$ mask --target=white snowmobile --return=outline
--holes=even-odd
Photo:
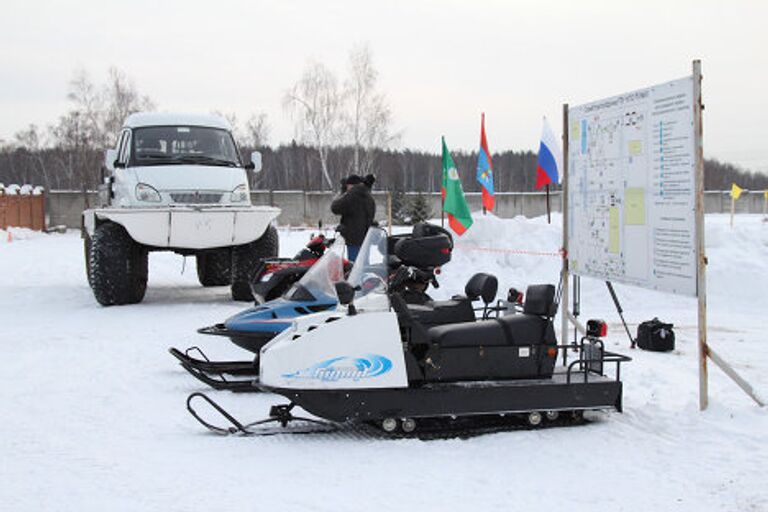
[[[408,434],[422,430],[458,431],[491,425],[505,427],[522,420],[532,426],[579,417],[584,410],[622,409],[622,384],[619,378],[620,363],[631,359],[605,351],[601,339],[606,324],[590,320],[588,333],[579,344],[558,346],[552,322],[556,309],[556,288],[550,284],[529,286],[521,312],[492,317],[490,305],[496,292],[496,279],[485,274],[476,280],[486,305],[482,319],[476,320],[468,297],[409,306],[398,294],[387,294],[388,243],[385,231],[371,228],[362,246],[358,262],[347,280],[335,284],[340,304],[338,310],[301,317],[262,348],[260,355],[260,378],[252,383],[260,389],[287,397],[290,404],[272,407],[269,418],[244,426],[202,393],[191,394],[187,402],[188,410],[207,427],[221,433],[259,434],[255,426],[275,421],[284,427],[297,420],[314,423],[322,430],[353,424],[373,425],[387,433]],[[217,427],[202,419],[192,405],[197,398],[205,399],[231,422],[232,427]],[[579,355],[566,367],[554,369],[559,350],[575,350]],[[296,417],[291,412],[296,405],[320,419]],[[614,377],[604,375],[606,363],[616,363]]]
[[[253,378],[258,376],[258,359],[262,347],[275,336],[292,325],[293,319],[316,312],[335,310],[338,302],[334,284],[345,276],[342,254],[345,241],[340,237],[299,281],[292,286],[284,296],[267,303],[254,306],[228,319],[225,323],[199,329],[200,333],[226,335],[235,344],[254,353],[248,361],[212,361],[197,345],[183,351],[170,347],[170,352],[192,376],[215,389],[239,392],[256,392],[260,390],[252,385]],[[359,259],[357,272],[352,266],[350,273],[362,289],[377,288],[384,279],[388,293],[399,293],[408,304],[423,305],[433,301],[426,292],[429,287],[439,288],[436,276],[440,267],[450,261],[453,242],[451,235],[440,227],[425,223],[415,224],[412,232],[387,237],[379,242],[387,244],[387,252],[399,255],[387,259],[387,268],[378,267],[379,273],[370,273],[366,267],[367,262]],[[474,319],[474,312],[468,301],[460,317],[432,318],[432,322],[443,323]],[[472,292],[478,287],[471,282],[467,289],[470,297],[479,299],[479,292]],[[198,353],[202,359],[192,356]]]

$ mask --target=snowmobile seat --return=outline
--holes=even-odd
[[[456,323],[432,327],[427,331],[430,342],[444,348],[464,347],[475,346],[505,346],[508,344],[504,329],[496,320],[482,320],[484,321]]]
[[[555,287],[551,285],[530,285],[526,292],[526,298],[522,314],[507,315],[496,319],[462,323],[455,323],[429,328],[428,333],[430,341],[442,347],[485,346],[504,345],[517,346],[538,344],[544,342],[546,329],[554,312]],[[493,278],[493,284],[485,286],[484,291],[488,292],[492,286],[494,295],[483,295],[483,299],[487,304],[495,297],[495,277],[481,274],[476,274],[467,285],[468,292],[471,284],[488,283],[484,276]]]
[[[423,365],[426,381],[433,381],[542,378],[551,377],[557,352],[556,347],[557,343],[551,319],[554,311],[554,285],[536,285],[528,287],[526,304],[522,314],[507,315],[499,318],[431,327],[426,331],[429,347],[422,357],[432,363]]]
[[[556,354],[556,340],[551,319],[537,315],[517,314],[489,320],[432,327],[427,332],[429,345],[422,357],[425,380],[429,382],[442,381],[549,378],[553,373]]]
[[[432,301],[422,305],[410,304],[408,306],[410,312],[414,319],[420,323],[426,328],[436,326],[466,322],[474,322],[476,318],[472,305],[472,300],[482,299],[486,308],[495,298],[498,286],[498,282],[495,276],[483,273],[477,273],[466,283],[464,296],[454,296],[451,300],[437,301]]]
[[[442,301],[434,301],[423,304],[409,304],[408,309],[414,320],[420,323],[426,328],[441,325],[475,321],[475,314],[470,299],[460,298]]]
[[[546,338],[545,333],[549,320],[542,316],[526,314],[504,316],[497,319],[482,320],[474,322],[453,323],[429,328],[427,332],[430,342],[444,348],[483,346],[520,346],[542,344]]]

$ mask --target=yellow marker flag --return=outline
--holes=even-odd
[[[764,192],[764,198],[768,200],[768,190],[767,190],[765,191]]]
[[[732,187],[731,192],[730,194],[733,199],[739,199],[739,198],[743,191],[744,190],[734,183],[732,183]]]

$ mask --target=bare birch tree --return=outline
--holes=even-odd
[[[48,191],[51,186],[45,162],[42,156],[42,149],[45,144],[43,135],[35,124],[30,124],[27,129],[16,132],[14,138],[18,147],[23,149],[30,169],[34,173],[35,167],[42,176],[43,184]],[[34,179],[27,179],[31,183]]]
[[[327,67],[320,63],[311,63],[305,70],[298,82],[284,95],[283,106],[291,115],[295,123],[295,127],[298,137],[315,147],[320,162],[322,174],[325,183],[332,191],[335,187],[329,172],[328,164],[329,150],[339,142],[340,126],[342,119],[343,96],[335,76]]]
[[[261,148],[267,146],[270,132],[270,127],[268,123],[266,113],[259,113],[251,116],[245,124],[245,141],[247,146],[253,148]]]
[[[349,77],[345,84],[345,96],[348,103],[348,111],[345,116],[345,128],[353,149],[351,167],[354,172],[360,175],[375,172],[374,149],[384,149],[398,138],[390,132],[392,114],[384,95],[376,91],[378,73],[374,67],[370,49],[366,44],[351,51],[349,55]]]
[[[132,80],[127,77],[125,73],[112,66],[109,70],[108,82],[102,89],[102,98],[103,106],[102,121],[103,143],[108,144],[114,143],[122,127],[122,124],[127,116],[137,112],[154,110],[155,104],[148,96],[140,94]]]
[[[110,68],[107,83],[99,87],[93,83],[85,70],[78,70],[70,82],[67,97],[71,105],[70,110],[60,117],[56,124],[49,128],[52,141],[56,147],[66,151],[59,164],[70,181],[84,184],[96,181],[98,166],[93,157],[93,150],[105,148],[114,144],[123,122],[127,116],[138,111],[154,109],[154,104],[148,97],[140,94],[131,80],[123,73],[115,68]]]

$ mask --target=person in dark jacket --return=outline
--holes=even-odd
[[[368,230],[374,223],[376,207],[375,202],[371,194],[371,188],[375,180],[374,175],[369,175],[364,178],[354,174],[341,181],[344,191],[331,204],[331,210],[334,214],[342,215],[337,229],[344,238],[347,246],[348,258],[351,262],[355,260]]]

